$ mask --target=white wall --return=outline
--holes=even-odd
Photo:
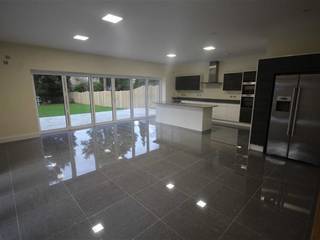
[[[171,80],[166,83],[172,90],[167,92],[167,100],[174,96],[179,96],[192,97],[203,98],[226,99],[232,99],[239,100],[241,92],[239,91],[223,91],[222,89],[223,85],[202,85],[202,91],[175,91],[175,76],[198,74],[202,75],[205,82],[208,78],[208,72],[209,62],[193,62],[195,63],[190,63],[175,65],[172,70],[172,74],[167,78]],[[262,53],[260,54],[256,54],[222,59],[220,60],[218,81],[222,83],[223,81],[223,77],[225,73],[237,72],[252,71],[257,70],[258,60],[266,56]]]
[[[37,117],[37,112],[31,70],[58,71],[99,74],[105,74],[152,77],[162,80],[162,98],[165,99],[166,88],[165,65],[159,64],[107,57],[59,50],[32,46],[0,42],[0,55],[1,59],[0,68],[0,115],[0,141],[10,140],[21,137],[29,137],[39,135],[39,129]],[[1,63],[6,55],[10,56],[8,66]]]

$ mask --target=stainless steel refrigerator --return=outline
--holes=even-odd
[[[302,74],[298,75],[277,75],[275,79],[274,93],[273,98],[266,153],[279,156],[310,163],[320,166],[320,74]]]

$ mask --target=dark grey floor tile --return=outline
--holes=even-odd
[[[275,180],[276,180],[289,183],[303,185],[310,187],[317,188],[320,178],[320,169],[314,167],[310,165],[305,164],[289,160],[287,160],[282,165],[275,167],[274,171],[269,176]]]
[[[262,179],[258,179],[249,177],[245,175],[240,175],[231,170],[229,170],[225,172],[218,178],[218,181],[229,187],[234,190],[245,194],[247,195],[251,195],[260,187],[262,183]]]
[[[14,199],[12,193],[7,193],[5,196],[4,194],[0,196],[0,236],[5,240],[17,240],[19,239],[19,235],[17,221],[15,209],[14,203],[15,205]]]
[[[137,170],[136,169],[128,163],[130,161],[122,160],[119,161],[113,164],[107,165],[100,169],[99,171],[103,173],[107,178],[112,179],[113,179],[120,176],[125,175],[135,170]]]
[[[40,185],[40,184],[36,185],[32,188],[28,188],[23,190],[17,191],[15,191],[15,195],[17,210],[19,214],[22,214],[28,211],[31,211],[40,207],[43,205],[47,204],[52,201],[57,201],[61,200],[65,198],[69,198],[70,196],[66,188],[63,183],[60,183],[55,185],[49,186],[44,184]]]
[[[42,185],[44,184],[49,185],[56,182],[59,182],[56,171],[53,169],[48,169],[43,162],[40,164],[30,164],[27,166],[22,167],[14,170],[12,170],[12,180],[14,187],[16,191],[24,190],[28,188],[32,188],[36,185]]]
[[[0,196],[5,195],[12,192],[12,185],[10,177],[10,171],[8,166],[6,165],[8,164],[1,164],[7,166],[2,166],[0,170]]]
[[[164,218],[164,221],[177,232],[185,239],[196,240],[200,239],[204,240],[209,239],[207,240],[217,239],[224,232],[228,225],[231,221],[231,219],[207,207],[201,208],[196,205],[196,201],[192,200],[189,200],[180,207],[172,212],[168,216]]]
[[[93,226],[97,224],[101,224],[104,228],[97,236],[98,238],[103,239],[131,239],[156,221],[155,217],[147,211],[139,204],[134,200],[130,198],[125,198],[104,211],[93,217],[89,219]]]
[[[194,163],[202,159],[186,152],[180,151],[175,151],[174,153],[167,157],[167,161],[176,165],[182,168],[185,168]]]
[[[84,191],[80,191],[74,194],[75,199],[77,200],[82,210],[89,216],[98,212],[125,197],[126,195],[121,189],[114,184],[110,182],[103,182],[105,183],[98,184],[89,188],[85,189]]]
[[[58,201],[51,201],[46,204],[22,214],[18,214],[20,225],[22,237],[23,240],[36,239],[44,239],[59,231],[61,231],[72,226],[75,223],[83,221],[85,217],[73,199],[71,197]]]
[[[187,196],[175,188],[175,187],[171,189],[167,188],[166,184],[162,183],[155,184],[136,194],[133,196],[145,206],[156,214],[157,216],[162,217],[170,211],[183,203],[187,198]]]
[[[251,195],[247,195],[242,193],[236,192],[226,187],[218,182],[213,182],[198,192],[194,195],[194,199],[197,201],[201,200],[207,203],[207,206],[216,210],[230,217],[234,217],[241,209],[247,202]]]
[[[138,171],[132,171],[124,175],[118,177],[112,180],[112,181],[122,189],[127,192],[131,194],[135,193],[147,187],[152,184],[156,183],[158,180],[154,177],[151,175],[141,171],[137,170]]]
[[[151,153],[147,153],[147,154],[142,155],[135,158],[129,160],[128,163],[132,166],[136,168],[142,169],[140,168],[146,167],[155,163],[156,163],[163,160],[159,159],[161,158],[154,157],[149,154]]]
[[[164,160],[174,152],[174,150],[173,148],[168,146],[168,144],[164,145],[166,144],[159,143],[159,149],[154,150],[149,152],[148,156],[149,155],[152,158],[162,160]]]
[[[48,239],[49,240],[90,240],[97,239],[93,231],[92,231],[90,223],[86,220],[85,221],[74,225],[69,228],[68,228],[61,232],[55,234]]]
[[[108,181],[106,176],[105,176],[101,173],[99,171],[95,171],[95,172],[87,174],[82,175],[78,177],[76,177],[70,180],[64,182],[65,184],[72,193],[76,193],[93,187],[97,185]]]
[[[147,172],[152,175],[160,179],[166,177],[170,176],[180,171],[181,169],[182,168],[178,167],[174,164],[173,164],[166,160],[163,160],[143,168],[142,169],[142,170]]]
[[[226,171],[226,168],[218,164],[214,161],[206,159],[207,160],[203,160],[196,163],[186,169],[186,172],[188,172],[199,175],[210,180],[212,180],[216,179]]]
[[[210,183],[210,180],[201,176],[200,174],[193,173],[189,171],[183,171],[179,173],[179,174],[162,179],[162,181],[166,184],[171,183],[175,185],[178,189],[189,195],[193,195],[208,184]]]
[[[278,200],[271,198],[267,198],[264,194],[259,192],[255,196],[249,203],[241,214],[237,220],[240,224],[244,225],[257,232],[269,239],[296,240],[305,239],[306,236],[309,230],[309,227],[307,227],[308,220],[303,215],[290,212],[286,211],[286,204],[279,204]]]
[[[268,239],[264,238],[259,234],[245,227],[240,225],[237,223],[233,223],[226,233],[225,233],[221,239],[222,240],[266,240]]]
[[[176,233],[174,231],[164,224],[160,222],[157,223],[149,228],[141,234],[133,239],[138,240],[151,240],[149,239],[156,240],[182,240],[182,238]]]

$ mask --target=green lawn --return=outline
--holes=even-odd
[[[59,116],[61,116],[65,115],[64,109],[64,105],[62,104],[50,104],[46,105],[42,105],[38,106],[39,117]],[[73,103],[71,105],[70,103],[70,108],[71,114],[89,113],[90,111],[90,106],[85,104],[81,104]],[[95,108],[96,112],[112,111],[112,107],[97,106],[96,104]]]

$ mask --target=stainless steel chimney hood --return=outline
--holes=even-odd
[[[209,63],[208,76],[207,81],[202,83],[206,84],[221,84],[219,81],[218,83],[219,66],[219,61],[212,61]]]

